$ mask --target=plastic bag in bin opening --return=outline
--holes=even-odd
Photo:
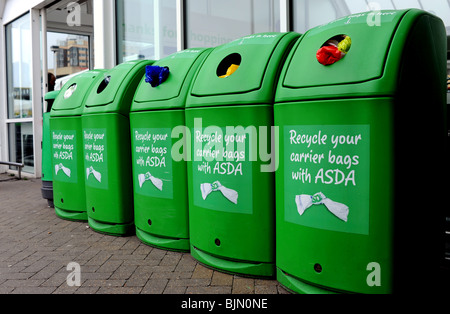
[[[218,77],[220,78],[225,78],[231,76],[239,67],[239,65],[233,64],[227,69],[227,70],[226,74],[221,76]]]
[[[166,81],[170,73],[170,71],[168,67],[153,66],[146,66],[145,83],[150,83],[152,87],[156,87],[160,85]]]
[[[351,47],[352,42],[350,37],[345,35],[340,36],[336,36],[330,39],[318,50],[316,55],[319,62],[323,65],[330,65],[340,60],[347,54]]]

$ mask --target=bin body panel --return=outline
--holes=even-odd
[[[42,151],[42,176],[41,180],[42,182],[41,193],[43,198],[46,199],[50,207],[54,207],[53,200],[53,182],[52,159],[52,147],[51,143],[50,120],[50,112],[45,112],[47,113],[43,113],[43,128]]]
[[[270,143],[270,127],[273,121],[273,106],[255,104],[251,106],[231,106],[215,108],[186,109],[186,123],[191,133],[192,149],[192,161],[188,162],[189,188],[190,193],[189,202],[191,247],[222,259],[259,264],[274,263],[274,218],[273,201],[274,176],[273,172],[261,172],[260,167],[263,163],[258,157],[251,162],[250,155],[250,148],[254,154],[260,146],[258,141],[263,134]],[[219,146],[212,147],[212,151],[218,150],[222,155],[224,150],[239,153],[228,159],[218,156],[211,159],[205,155],[201,157],[197,156],[199,149],[208,152],[207,143],[200,141],[198,136],[200,131],[204,134],[208,134],[207,129],[222,132],[223,136],[247,136],[239,145],[235,142],[234,148],[226,148],[225,142],[222,150]],[[213,191],[208,195],[202,195],[201,184],[211,184],[217,181],[221,182],[223,186],[238,192],[238,198],[233,201],[227,198],[219,191]],[[264,272],[257,272],[250,275],[273,276],[273,267],[264,267]],[[242,269],[224,268],[225,271],[246,272]],[[268,131],[260,132],[260,126],[265,127],[269,126]],[[236,132],[226,130],[227,126],[236,128]],[[209,265],[220,269],[221,264],[218,260],[216,265]],[[211,125],[218,128],[211,129]],[[251,147],[254,142],[255,146]]]
[[[92,70],[78,75],[69,80],[62,88],[58,94],[52,106],[50,117],[50,140],[52,153],[53,190],[55,202],[55,212],[62,219],[87,221],[85,197],[84,172],[82,171],[83,165],[83,145],[81,121],[86,95],[89,93],[96,81],[104,72],[104,70]]]
[[[424,287],[433,287],[437,281],[429,272],[439,272],[439,254],[442,250],[442,235],[440,231],[443,209],[437,198],[424,196],[445,193],[440,183],[443,177],[445,142],[444,112],[445,100],[445,27],[440,19],[424,11],[412,9],[401,11],[380,11],[387,16],[398,16],[402,19],[392,25],[392,39],[388,42],[368,40],[374,37],[367,35],[365,39],[356,34],[352,38],[352,47],[344,58],[332,65],[324,66],[311,61],[316,50],[301,43],[308,43],[308,34],[329,36],[329,25],[312,29],[292,51],[281,74],[275,101],[275,121],[283,137],[279,144],[293,146],[290,151],[284,145],[281,150],[280,168],[276,174],[277,234],[277,261],[279,281],[298,293],[311,290],[374,293],[386,293]],[[358,52],[358,45],[363,45],[369,50],[386,51],[384,61],[376,61],[383,75],[365,80],[347,80],[354,75],[360,75],[376,65],[361,66],[359,74],[348,74],[343,68],[352,69],[353,52]],[[324,80],[321,86],[315,73],[316,83],[308,85],[304,75],[299,75],[296,83],[294,72],[289,66],[298,62],[302,64],[304,74],[317,69]],[[346,28],[336,27],[336,32],[350,35],[359,28],[375,34],[379,29],[363,23],[352,25],[351,21]],[[360,139],[356,146],[354,134],[370,134],[370,143]],[[329,223],[325,217],[319,221],[313,215],[326,215],[335,222]],[[295,60],[307,52],[310,62]],[[351,223],[363,216],[355,230]],[[368,171],[364,163],[367,158],[362,156],[370,156]],[[354,179],[357,185],[357,189],[350,189]],[[320,262],[320,257],[327,261],[328,267]],[[339,189],[347,182],[347,189]],[[334,148],[333,137],[338,141]],[[383,43],[384,48],[374,47]],[[290,238],[291,244],[284,244]]]
[[[103,76],[95,82],[91,91],[87,96],[82,117],[84,160],[84,174],[86,189],[86,205],[89,224],[93,230],[103,233],[118,236],[124,236],[134,233],[134,219],[130,131],[129,113],[135,92],[145,72],[145,67],[154,62],[150,60],[137,60],[123,63],[105,72]]]
[[[135,223],[137,228],[150,234],[177,239],[189,239],[188,221],[187,188],[186,184],[187,180],[186,162],[174,162],[171,156],[172,148],[180,139],[172,138],[172,128],[185,125],[185,119],[184,110],[160,110],[154,111],[130,113],[132,140],[133,180],[134,189]],[[146,173],[162,181],[161,191],[151,180],[149,176],[145,177]],[[157,136],[159,140],[152,140],[153,136]],[[148,134],[150,135],[148,140],[144,137]]]
[[[265,33],[249,35],[213,49],[202,65],[194,79],[192,88],[186,100],[186,123],[191,134],[191,152],[192,159],[188,164],[190,230],[191,236],[191,254],[203,264],[227,272],[262,277],[270,277],[275,275],[274,202],[274,173],[268,168],[276,162],[268,156],[262,161],[267,154],[274,153],[270,144],[272,140],[273,112],[274,97],[279,75],[285,60],[294,44],[301,35],[297,33]]]
[[[334,290],[368,293],[386,293],[391,291],[392,255],[393,218],[391,214],[393,210],[393,139],[390,135],[393,130],[393,98],[368,98],[363,99],[318,101],[302,102],[277,105],[275,111],[275,124],[280,127],[280,166],[276,173],[277,234],[276,238],[277,256],[277,267],[288,275],[298,279]],[[348,207],[348,215],[340,218],[333,213],[333,205],[322,204],[298,205],[297,195],[312,196],[321,191],[328,199]],[[373,261],[381,266],[381,286],[370,287],[366,282],[369,274],[367,268]]]
[[[149,245],[176,251],[190,251],[189,236],[187,174],[186,156],[181,154],[186,153],[186,138],[183,134],[185,123],[185,105],[186,97],[194,76],[199,66],[211,49],[193,48],[181,51],[155,62],[152,66],[167,67],[170,72],[166,80],[159,85],[154,87],[146,81],[147,75],[143,77],[137,90],[131,107],[130,120],[133,169],[134,203],[136,234],[141,241]],[[172,139],[172,132],[176,133]]]
[[[82,117],[84,157],[84,163],[83,176],[85,180],[86,190],[86,207],[90,218],[98,222],[109,224],[128,224],[133,223],[133,218],[132,185],[130,181],[131,172],[130,155],[130,146],[129,142],[130,135],[128,118],[116,113],[108,114],[93,114]]]
[[[81,136],[81,116],[75,116],[73,117],[59,117],[50,119],[51,131],[52,159],[53,163],[52,167],[54,202],[55,210],[59,217],[71,220],[87,220],[85,197],[84,174],[82,165],[83,161],[83,151],[82,147],[83,143]]]
[[[50,182],[53,180],[52,175],[52,152],[50,123],[51,111],[54,102],[56,98],[59,94],[59,91],[53,91],[45,94],[45,100],[47,103],[47,107],[46,112],[43,113],[43,126],[42,155],[43,155],[42,160],[42,181]],[[52,193],[52,191],[49,192]]]
[[[53,180],[52,175],[53,175],[52,168],[51,138],[50,123],[50,112],[43,113],[43,129],[42,152],[43,157],[42,164],[42,181],[50,182]]]

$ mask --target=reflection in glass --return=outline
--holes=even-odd
[[[446,1],[442,0],[424,1],[420,1],[420,2],[424,10],[436,15],[442,19],[447,27],[447,34],[449,34],[450,28],[449,29],[450,23],[450,3]]]
[[[176,1],[177,0],[116,0],[117,11],[117,47],[118,63],[139,59],[145,59],[158,60],[171,54],[177,51]]]
[[[8,125],[9,152],[9,157],[11,162],[24,163],[25,167],[23,169],[24,172],[33,173],[34,171],[34,161],[33,138],[33,130],[32,123],[12,123]]]
[[[251,34],[265,32],[275,32],[280,30],[280,23],[279,19],[280,13],[280,4],[279,0],[231,0],[227,1],[219,0],[188,0],[186,4],[187,26],[187,32],[186,34],[188,47],[214,47],[221,44],[227,43],[235,39]]]
[[[294,30],[298,32],[303,33],[316,26],[328,23],[338,18],[357,13],[366,12],[371,8],[375,8],[381,10],[399,10],[412,8],[416,8],[424,10],[436,15],[443,20],[447,30],[447,34],[450,35],[450,1],[446,0],[370,0],[366,1],[346,0],[293,0],[293,13],[292,15]]]
[[[416,8],[421,9],[421,5],[419,4],[418,0],[393,0],[393,3],[396,9],[400,10],[403,9],[412,8]]]
[[[32,58],[31,39],[30,16],[31,15],[27,14],[12,22],[6,26],[6,54],[7,76],[7,89],[8,119],[28,118],[32,118],[32,83],[31,62]]]
[[[305,33],[309,29],[317,26],[323,24],[327,23],[341,16],[345,16],[347,12],[340,12],[340,10],[336,5],[335,7],[334,1],[328,0],[294,0],[293,5],[293,22],[294,30],[300,33]]]
[[[90,67],[89,63],[90,59],[89,50],[89,36],[52,32],[47,32],[47,46],[48,64],[49,72],[59,78],[86,70]]]

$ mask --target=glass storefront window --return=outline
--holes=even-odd
[[[220,0],[187,0],[186,3],[187,28],[186,33],[187,44],[188,48],[195,47],[212,47],[229,42],[235,39],[251,34],[263,32],[275,32],[280,31],[280,0],[230,0],[226,1]]]
[[[47,32],[47,46],[48,64],[49,72],[53,74],[58,78],[64,76],[72,74],[89,69],[89,63],[90,59],[89,50],[89,36],[71,34],[54,32]]]
[[[292,8],[293,30],[298,32],[303,33],[310,29],[319,25],[325,24],[341,17],[362,12],[366,12],[370,10],[398,10],[412,8],[416,8],[424,10],[436,15],[443,20],[447,30],[447,34],[450,34],[450,2],[446,0],[381,0],[367,1],[345,0],[335,1],[337,0],[292,0]]]
[[[31,34],[30,15],[27,14],[12,22],[6,26],[6,51],[7,79],[8,119],[32,118],[32,73],[31,62],[32,58],[31,39]]]
[[[436,15],[442,19],[447,27],[447,33],[448,35],[450,30],[448,26],[450,23],[450,4],[447,0],[447,2],[443,1],[421,1],[424,10],[428,11],[431,13]]]
[[[47,32],[47,45],[48,67],[49,76],[48,77],[49,91],[61,89],[65,81],[65,79],[56,81],[55,80],[63,77],[85,71],[90,69],[90,37],[85,35],[61,33],[57,32]]]
[[[10,161],[13,162],[24,163],[25,167],[23,169],[24,172],[34,173],[34,161],[33,138],[33,123],[12,123],[8,125],[9,152]]]
[[[117,0],[117,44],[118,63],[139,59],[147,59],[158,60],[171,54],[177,52],[177,36],[176,13],[176,0]]]
[[[418,1],[419,0],[393,0],[393,2],[395,6],[398,10],[410,8],[416,8],[421,9],[421,7]]]
[[[340,11],[338,7],[336,7],[334,1],[328,0],[293,0],[293,22],[294,30],[300,33],[305,33],[309,29],[317,26],[323,24],[327,23],[339,17]],[[366,3],[363,1],[354,1],[352,2],[364,3],[364,8],[366,7]]]

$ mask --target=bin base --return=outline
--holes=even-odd
[[[308,283],[302,281],[286,273],[277,267],[277,280],[283,287],[291,292],[295,293],[304,294],[337,294],[337,292],[318,287]]]
[[[90,217],[88,217],[88,223],[90,227],[90,228],[99,233],[105,234],[113,236],[129,236],[134,234],[135,227],[133,223],[117,224],[100,222],[95,220]]]
[[[88,221],[87,212],[83,212],[71,211],[64,210],[55,206],[55,212],[58,217],[65,220],[74,221],[80,221],[84,222]]]
[[[54,207],[53,198],[53,186],[52,181],[43,181],[42,179],[42,184],[41,191],[42,197],[47,200],[49,208],[50,207]]]
[[[206,266],[226,273],[242,275],[243,276],[261,278],[270,278],[274,277],[275,273],[275,269],[274,264],[270,263],[258,263],[246,261],[241,261],[225,259],[215,256],[209,254],[196,248],[195,246],[191,245],[191,255],[198,261]]]
[[[190,243],[189,239],[170,238],[157,236],[146,232],[136,227],[136,236],[145,244],[155,247],[167,250],[182,252],[189,252],[190,248]]]

